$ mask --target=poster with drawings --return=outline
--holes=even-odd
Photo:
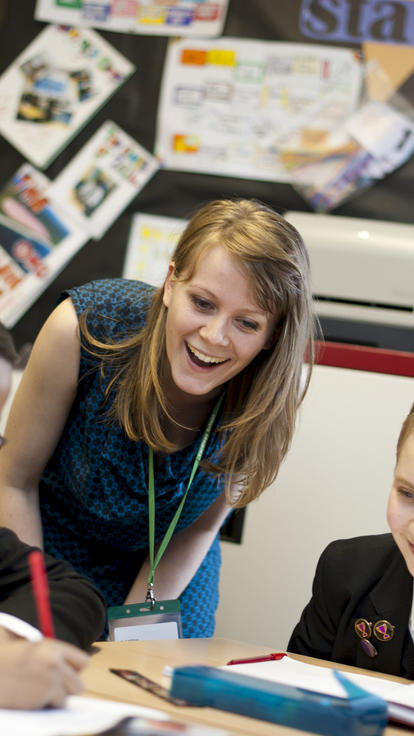
[[[51,25],[42,30],[0,77],[0,133],[28,159],[39,168],[46,168],[83,126],[131,74],[136,67],[93,30]]]
[[[159,168],[158,160],[112,121],[106,121],[62,171],[53,182],[50,189],[51,194],[89,236],[97,239],[101,238],[107,229]]]
[[[0,190],[0,320],[9,328],[13,327],[20,318],[40,295],[87,240],[87,235],[80,230],[67,212],[49,196],[50,180],[29,164],[23,164]]]
[[[168,266],[173,252],[180,236],[187,224],[187,220],[179,218],[141,213],[137,213],[132,220],[123,270],[123,277],[143,281],[157,287],[162,285],[167,274]]]
[[[363,74],[361,59],[354,50],[326,46],[229,38],[213,40],[176,39],[170,40],[165,62],[158,110],[155,151],[167,168],[178,170],[273,181],[291,181],[291,174],[281,159],[285,140],[295,134],[300,144],[306,147],[310,141],[327,136],[338,127],[339,123],[356,109],[359,101]]]
[[[77,0],[37,0],[35,14],[36,19],[56,23],[61,23],[78,26],[90,26],[104,30],[135,34],[213,37],[221,34],[227,11],[228,0]]]

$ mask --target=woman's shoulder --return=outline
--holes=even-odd
[[[152,297],[155,291],[153,286],[136,280],[119,278],[95,280],[66,290],[60,295],[60,301],[69,296],[78,316],[87,311],[87,320],[89,329],[94,333],[102,328],[105,323],[105,333],[122,332],[142,326]]]

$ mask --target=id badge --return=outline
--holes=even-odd
[[[153,605],[150,601],[129,605],[113,606],[108,608],[109,641],[150,640],[182,639],[182,626],[179,600],[168,600],[166,601],[156,601]]]

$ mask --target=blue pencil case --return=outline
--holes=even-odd
[[[351,682],[340,672],[333,671],[345,690],[347,697],[340,698],[236,673],[232,670],[225,670],[204,666],[186,666],[173,669],[170,687],[170,696],[184,700],[194,706],[207,706],[247,716],[314,733],[339,736],[381,736],[387,722],[387,705],[385,700],[368,692]]]

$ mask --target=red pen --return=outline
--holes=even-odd
[[[29,553],[29,563],[33,592],[36,605],[39,627],[44,636],[50,638],[54,638],[54,630],[51,610],[49,596],[49,590],[47,578],[44,565],[43,556],[40,550],[34,550]]]
[[[284,653],[271,653],[266,655],[248,658],[240,659],[234,659],[227,662],[227,665],[248,664],[252,663],[256,663],[275,660],[280,660],[287,655]]]

